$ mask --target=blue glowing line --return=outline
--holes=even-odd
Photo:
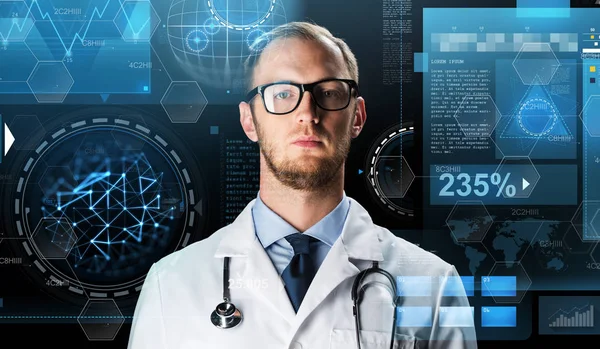
[[[124,173],[122,173],[122,183],[123,201],[123,205],[122,205],[125,210],[126,208],[126,202],[127,204],[126,195],[126,174]]]
[[[64,204],[60,204],[60,197],[62,196],[58,195],[57,197],[59,198],[58,200],[58,204],[61,209],[61,210],[69,206],[75,202],[78,201],[83,198],[87,195],[89,195],[86,193]]]
[[[83,182],[71,191],[57,192],[58,202],[56,212],[43,211],[54,218],[72,219],[72,229],[80,234],[73,234],[68,244],[78,246],[71,249],[72,255],[78,259],[77,266],[87,262],[87,267],[102,270],[105,262],[116,258],[112,253],[121,254],[144,246],[136,244],[127,244],[128,240],[142,243],[145,238],[156,238],[159,231],[166,232],[170,228],[164,221],[173,218],[173,206],[161,207],[162,192],[166,189],[162,185],[164,172],[155,172],[143,153],[130,158],[122,157],[124,172],[110,171],[111,162],[110,158],[106,158],[102,165],[84,175],[81,168],[75,170],[74,177],[83,178]],[[55,232],[57,244],[64,248],[65,233],[56,227]],[[127,179],[127,172],[133,172],[131,180]],[[120,192],[124,195],[121,203],[117,198],[121,198]]]
[[[141,176],[138,178],[139,182],[140,194],[142,194],[155,183],[156,183],[157,180],[156,179],[146,178]],[[150,181],[151,183],[144,189],[143,187],[142,180]]]
[[[27,6],[28,10],[24,17],[23,25],[19,26],[14,20],[11,26],[6,37],[0,32],[0,37],[3,41],[7,41],[16,25],[18,32],[22,32],[29,17],[33,4],[35,3],[42,18],[42,20],[48,19],[67,54],[69,55],[77,39],[79,39],[82,44],[87,36],[88,31],[94,19],[94,15],[98,14],[98,19],[102,19],[111,0],[108,0],[100,13],[98,7],[94,7],[92,14],[85,30],[82,36],[76,33],[69,47],[66,45],[49,13],[47,12],[43,12],[37,0],[32,0],[31,5]],[[120,8],[125,16],[128,25],[135,36],[139,35],[150,21],[153,15],[148,16],[150,17],[143,24],[138,32],[136,32],[127,13],[123,7],[123,3],[119,0],[118,0]]]
[[[86,177],[84,181],[79,185],[75,188],[73,190],[74,193],[78,193],[82,188],[91,186],[92,185],[110,176],[110,172],[105,172],[101,173],[93,173]],[[90,193],[91,195],[91,190]]]

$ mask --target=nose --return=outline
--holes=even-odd
[[[315,124],[319,122],[319,117],[317,111],[317,106],[313,98],[313,95],[308,91],[304,91],[304,94],[300,103],[296,111],[298,116],[296,116],[297,122],[307,123],[314,122]]]

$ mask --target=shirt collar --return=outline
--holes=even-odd
[[[254,222],[256,234],[263,247],[266,248],[278,240],[298,231],[281,217],[264,204],[260,198],[260,191],[252,209],[252,214]],[[342,200],[331,212],[318,222],[307,230],[304,233],[317,239],[331,247],[341,234],[350,206],[350,202],[344,191]]]

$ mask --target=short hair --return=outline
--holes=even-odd
[[[254,86],[252,86],[254,75],[254,69],[261,56],[263,50],[265,50],[270,43],[277,39],[288,38],[299,38],[316,42],[322,42],[326,39],[330,40],[340,49],[350,77],[358,83],[359,75],[357,61],[355,56],[347,44],[343,39],[335,37],[328,29],[313,23],[307,22],[289,22],[274,28],[268,32],[264,33],[255,39],[250,46],[251,53],[245,61],[244,66],[245,84],[247,91],[251,90]]]

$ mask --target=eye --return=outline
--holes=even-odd
[[[276,93],[274,97],[274,98],[279,99],[285,99],[289,98],[291,94],[290,91],[281,91],[277,93]]]
[[[340,91],[336,90],[323,90],[322,93],[323,96],[329,98],[339,98],[341,95]]]

